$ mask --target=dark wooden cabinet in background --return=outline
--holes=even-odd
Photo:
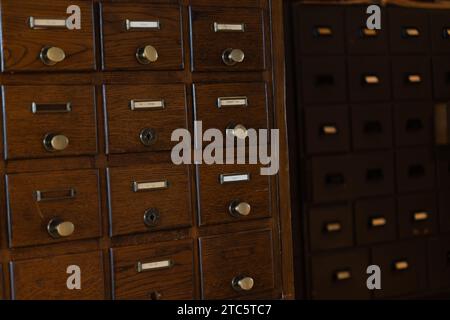
[[[2,87],[3,133],[0,148],[4,150],[0,168],[4,181],[0,188],[0,297],[7,299],[252,299],[293,299],[289,178],[284,91],[282,3],[277,1],[159,0],[90,0],[62,1],[3,0],[1,4],[2,36]],[[193,133],[194,120],[204,120],[204,129],[216,128],[222,131],[238,125],[256,129],[280,128],[281,170],[275,177],[261,176],[257,165],[174,165],[171,160],[172,131],[184,128]],[[221,176],[248,173],[249,181],[221,184]],[[244,202],[250,205],[250,215],[234,215],[233,207]],[[74,25],[76,13],[80,14],[81,25]]]

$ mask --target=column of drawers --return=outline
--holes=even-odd
[[[366,26],[366,6],[312,5],[292,3],[292,61],[295,65],[295,95],[298,106],[297,118],[299,158],[301,162],[302,219],[305,229],[296,231],[305,234],[305,246],[297,244],[297,257],[300,249],[307,252],[304,257],[307,273],[306,296],[314,299],[379,298],[404,297],[436,292],[450,289],[448,218],[448,187],[444,182],[448,174],[448,161],[439,161],[434,151],[433,116],[434,105],[449,100],[448,55],[450,46],[449,27],[450,11],[392,7],[382,8],[382,30],[369,30]],[[373,264],[381,266],[382,275],[382,290],[370,291],[366,286],[366,268]]]
[[[222,6],[221,1],[57,1],[2,1],[2,36],[3,168],[4,177],[1,240],[2,245],[1,266],[7,299],[187,299],[278,298],[282,297],[276,177],[261,176],[257,165],[174,165],[171,160],[172,132],[183,127],[193,133],[194,120],[202,120],[204,129],[260,129],[272,127],[273,107],[270,25],[270,7],[267,1],[241,1]],[[80,9],[81,29],[70,30],[67,9],[74,5]],[[249,177],[226,184],[221,177]],[[245,100],[246,105],[220,102]],[[81,289],[77,286],[80,273]]]

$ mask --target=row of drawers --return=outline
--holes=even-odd
[[[388,195],[392,194],[396,191],[402,193],[434,189],[436,184],[436,163],[432,151],[426,148],[412,148],[390,152],[384,152],[323,157],[313,157],[308,161],[309,183],[309,194],[314,202],[327,202],[338,201],[369,196]],[[448,162],[442,161],[438,166],[440,184],[445,187],[448,183],[449,175]]]
[[[417,53],[428,52],[430,47],[434,53],[450,53],[450,26],[448,22],[450,18],[450,10],[425,10],[390,7],[381,10],[381,30],[369,30],[366,23],[369,17],[366,12],[368,5],[362,6],[349,6],[345,8],[337,6],[306,6],[300,3],[295,5],[292,12],[296,36],[297,50],[304,54],[341,54],[345,52],[352,54],[383,54],[389,51],[393,53]]]
[[[348,59],[341,57],[331,56],[333,57],[300,57],[297,64],[299,79],[302,84],[302,90],[299,90],[299,97],[305,104],[345,102],[347,100],[354,102],[387,101],[393,99],[400,100],[429,99],[433,96],[437,99],[450,99],[450,63],[445,56],[436,56],[431,59],[427,57],[419,56],[384,57],[362,56],[349,57]]]
[[[369,299],[373,293],[374,298],[386,298],[411,295],[422,292],[427,288],[428,278],[431,287],[436,290],[450,288],[450,266],[449,262],[450,250],[450,236],[442,236],[425,241],[417,240],[377,246],[370,249],[355,249],[326,254],[315,255],[311,258],[312,278],[312,296],[316,299]],[[370,291],[367,287],[367,280],[369,276],[366,271],[368,265],[378,265],[381,270],[381,290]]]
[[[261,297],[271,298],[275,289],[274,268],[271,230],[259,230],[225,235],[204,237],[199,239],[202,299],[221,299]],[[195,299],[194,254],[194,245],[192,240],[181,240],[170,242],[138,245],[110,249],[110,259],[112,279],[112,295],[114,299],[182,300]],[[12,298],[20,300],[27,299],[96,299],[100,300],[105,299],[105,269],[103,253],[99,251],[10,262]],[[78,266],[81,276],[80,289],[69,289],[67,285],[77,285],[76,279],[70,276],[76,272]]]
[[[93,155],[97,153],[96,107],[95,88],[91,86],[3,86],[4,103],[5,151],[5,159],[33,158],[76,155]],[[174,130],[188,127],[188,105],[186,97],[186,87],[182,84],[156,85],[103,85],[103,97],[106,133],[106,150],[109,154],[171,150],[175,143],[171,139]],[[268,115],[267,86],[265,82],[255,83],[214,83],[204,84],[198,83],[193,86],[195,120],[202,121],[202,129],[216,128],[226,133],[227,129],[241,128],[235,136],[242,139],[242,134],[251,128],[256,129],[268,128]]]
[[[432,102],[411,102],[409,103],[360,105],[352,105],[350,108],[344,105],[340,106],[306,106],[303,110],[306,152],[311,155],[324,153],[358,151],[381,149],[388,149],[394,147],[404,147],[433,144],[433,112],[434,106]]]
[[[398,197],[396,201],[394,198],[380,198],[357,200],[353,206],[347,204],[310,208],[308,215],[308,222],[310,238],[310,248],[312,252],[349,247],[356,245],[368,245],[383,242],[391,242],[399,239],[407,239],[412,237],[433,235],[439,232],[450,232],[450,208],[449,191],[443,191],[439,193],[439,199],[436,199],[436,194],[418,194]]]
[[[13,0],[2,1],[3,59],[3,70],[8,72],[13,71],[81,71],[96,69],[95,20],[100,25],[101,39],[101,62],[103,70],[180,70],[184,68],[185,62],[182,11],[180,6],[171,4],[119,3],[102,2],[99,9],[101,17],[95,17],[93,1],[73,1],[63,0],[59,2],[23,0],[19,4]],[[266,64],[264,14],[262,9],[249,8],[189,7],[192,66],[192,71],[232,71],[265,70]],[[74,5],[80,6],[81,29],[68,30],[65,16],[67,8]]]
[[[100,209],[101,190],[98,170],[75,170],[70,172],[55,172],[10,174],[6,176],[10,247],[18,247],[100,237],[102,233]],[[156,164],[144,166],[107,169],[110,236],[130,235],[192,226],[193,220],[191,201],[192,188],[189,167],[164,164]],[[203,226],[224,223],[230,223],[270,217],[272,215],[270,177],[260,175],[259,167],[254,165],[214,165],[197,167],[198,182],[199,224]]]

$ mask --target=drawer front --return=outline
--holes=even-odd
[[[93,15],[93,5],[91,1],[71,1],[67,0],[55,1],[44,1],[22,0],[19,5],[15,0],[2,1],[3,60],[3,71],[72,71],[91,70],[95,69],[95,61]],[[78,19],[74,15],[78,14]]]
[[[49,257],[38,259],[18,261],[10,262],[12,297],[16,300],[100,300],[105,299],[104,274],[103,271],[103,257],[100,251],[95,252]]]
[[[426,145],[432,143],[433,108],[432,103],[417,103],[411,102],[409,103],[396,104],[394,107],[394,113],[396,145],[399,146]]]
[[[390,88],[391,88],[390,77],[389,63],[387,58],[378,58],[374,61],[373,57],[350,57],[348,63],[349,88],[350,96],[350,100],[355,102],[368,101],[384,101],[389,100],[391,95]]]
[[[435,185],[435,166],[433,156],[431,151],[427,149],[410,149],[408,150],[403,150],[398,152],[396,157],[397,169],[396,168],[398,190],[401,192],[406,192],[432,189]]]
[[[191,7],[190,12],[191,25],[192,67],[193,71],[239,71],[262,70],[266,69],[265,60],[266,55],[265,44],[264,16],[262,9],[240,8],[235,8],[227,7],[223,8]]]
[[[450,160],[441,159],[437,159],[437,166],[438,166],[437,170],[439,187],[442,189],[450,189]]]
[[[424,288],[426,284],[426,262],[424,258],[426,255],[426,249],[423,242],[415,241],[409,242],[402,242],[391,245],[385,245],[376,247],[372,249],[372,262],[380,267],[383,272],[383,279],[382,290],[374,290],[375,297],[380,298],[392,297],[410,294],[413,294],[419,290]]]
[[[99,204],[100,200],[99,191],[99,179],[97,170],[72,170],[74,171],[18,174],[6,175],[10,247],[17,247],[42,244],[48,244],[76,240],[101,237],[101,221]]]
[[[439,205],[440,227],[440,231],[443,232],[449,232],[450,230],[450,203],[449,192],[447,191],[441,191],[439,194]]]
[[[89,86],[3,86],[4,99],[5,153],[6,159],[31,158],[40,158],[60,156],[93,155],[97,153],[97,144],[94,88]]]
[[[305,108],[305,120],[304,124],[306,131],[306,146],[309,154],[330,152],[349,151],[350,147],[350,130],[348,108],[344,106],[334,106],[330,107],[315,107]]]
[[[353,158],[353,164],[352,168],[354,176],[354,190],[355,194],[362,197],[368,196],[392,194],[394,191],[394,162],[393,153],[373,153],[365,155],[355,155]]]
[[[140,85],[136,86],[110,85],[104,86],[104,102],[108,120],[107,125],[108,153],[146,152],[153,151],[164,151],[171,150],[175,143],[171,141],[172,132],[177,129],[187,127],[187,113],[186,94],[184,85]]]
[[[416,236],[425,236],[436,233],[438,228],[438,219],[436,205],[436,198],[435,194],[423,194],[421,195],[405,196],[398,198],[398,208],[399,234],[401,238],[410,238]]]
[[[381,24],[382,28],[379,30],[375,29],[373,30],[368,30],[366,23],[368,16],[366,12],[368,6],[356,6],[346,8],[346,18],[345,22],[346,26],[347,44],[347,51],[351,54],[383,54],[387,53],[388,45],[388,30],[382,26],[387,26],[387,13],[385,8],[381,7]]]
[[[189,300],[194,298],[193,245],[191,240],[180,241],[111,249],[113,289],[113,299],[124,300]]]
[[[342,58],[326,58],[306,57],[301,59],[301,69],[299,74],[301,74],[302,88],[301,95],[299,91],[299,99],[304,101],[305,104],[318,103],[334,103],[345,102],[346,98],[346,81],[345,60]]]
[[[397,227],[396,206],[394,199],[390,198],[379,198],[381,199],[360,200],[355,203],[355,218],[356,240],[358,244],[365,245],[383,242],[394,241],[396,238]]]
[[[110,236],[149,232],[157,230],[187,227],[192,224],[192,218],[190,200],[190,174],[187,166],[177,166],[170,164],[153,164],[155,165],[130,168],[108,168],[108,181],[110,212]]]
[[[394,90],[393,95],[395,99],[403,100],[422,99],[429,99],[431,96],[431,78],[430,74],[431,68],[429,59],[425,57],[408,57],[398,57],[392,58],[393,74],[393,82]]]
[[[211,128],[218,129],[225,134],[227,129],[233,130],[237,126],[242,126],[246,129],[254,129],[256,130],[268,128],[268,112],[267,89],[266,83],[223,83],[219,84],[194,84],[195,104],[195,119],[202,122],[203,131]],[[240,140],[240,135],[236,137]]]
[[[429,273],[431,285],[434,289],[442,289],[450,287],[450,236],[446,235],[442,235],[441,237],[429,239],[428,248],[430,260],[429,267],[430,272]]]
[[[294,29],[297,49],[304,54],[335,54],[344,53],[344,11],[341,7],[307,6],[300,4],[295,4],[293,10]]]
[[[430,16],[431,24],[431,31],[430,29],[433,51],[436,53],[450,53],[450,22],[449,24],[450,16],[450,11],[446,10],[447,11],[438,10],[431,12]]]
[[[433,71],[434,83],[433,81],[434,89],[434,97],[437,99],[448,100],[450,97],[450,62],[447,56],[436,56],[432,58],[433,66]],[[450,37],[448,41],[450,44]]]
[[[390,48],[393,53],[423,53],[427,51],[430,43],[429,28],[428,15],[425,10],[398,8],[388,8],[390,35]]]
[[[270,177],[261,175],[259,165],[206,165],[197,167],[197,173],[199,184],[199,198],[200,220],[200,225],[208,225],[222,223],[226,223],[270,217],[272,213],[271,202],[271,196]]]
[[[202,279],[202,288],[203,298],[212,300],[240,298],[248,298],[269,291],[273,291],[275,287],[274,276],[274,270],[272,241],[272,232],[268,230],[231,234],[220,236],[205,237],[200,239],[201,267],[203,272]],[[271,298],[272,294],[267,294],[267,298]]]
[[[348,198],[352,193],[352,180],[351,169],[352,171],[351,157],[345,156],[335,156],[331,157],[321,157],[313,158],[310,163],[311,169],[311,187],[313,202],[324,202],[344,200]]]
[[[312,264],[312,297],[317,300],[324,299],[370,299],[370,292],[366,286],[366,282],[367,278],[366,269],[369,264],[369,254],[368,250],[362,249],[356,249],[358,250],[346,251],[338,253],[316,255],[312,257],[311,266]]]
[[[128,4],[106,3],[101,6],[102,18],[103,62],[103,69],[108,70],[173,70],[182,69],[184,65],[181,19],[181,13],[179,5],[161,5],[137,3]]]
[[[338,207],[323,207],[311,208],[309,212],[309,227],[311,251],[317,251],[345,247],[349,247],[353,245],[353,220],[351,207],[347,206],[340,206]]]
[[[393,126],[391,108],[389,105],[360,105],[352,107],[353,146],[355,150],[384,149],[391,148],[393,143],[393,135],[392,130]]]

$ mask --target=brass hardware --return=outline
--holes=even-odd
[[[238,139],[243,140],[247,138],[248,136],[248,132],[247,128],[243,125],[242,124],[238,124],[235,126],[232,125],[227,128],[227,132]]]
[[[149,30],[147,29],[155,30],[159,30],[161,26],[159,20],[151,21],[134,21],[127,19],[125,21],[125,26],[127,31],[134,29]]]
[[[137,262],[136,267],[137,272],[140,273],[146,271],[151,271],[164,269],[171,268],[174,264],[175,263],[171,260],[161,260],[163,261],[159,261],[147,263]]]
[[[450,28],[444,28],[443,33],[444,38],[448,38],[446,39],[450,38]]]
[[[56,47],[43,47],[40,53],[40,58],[41,60],[45,65],[52,66],[65,60],[66,56],[66,55],[63,49]]]
[[[416,74],[412,74],[408,75],[408,82],[413,83],[420,83],[422,80],[420,75]]]
[[[336,135],[338,132],[338,130],[336,126],[334,125],[324,125],[321,130],[321,132],[325,135]]]
[[[50,133],[44,137],[43,142],[44,147],[47,151],[51,152],[62,151],[66,149],[69,145],[69,140],[66,136],[58,134],[54,134]]]
[[[364,76],[364,82],[367,84],[379,84],[380,82],[379,78],[377,77],[379,76],[373,75],[368,75]]]
[[[162,100],[153,100],[155,101],[147,100],[131,100],[130,103],[130,108],[132,111],[149,110],[160,110],[165,109],[165,101],[161,99]]]
[[[341,271],[337,271],[335,274],[335,276],[336,280],[341,281],[342,281],[346,280],[351,279],[351,272],[347,270],[343,270]]]
[[[420,35],[420,30],[414,27],[407,27],[403,29],[404,35],[408,37],[419,37]]]
[[[132,188],[133,192],[154,191],[159,190],[166,189],[169,187],[169,183],[166,179],[162,181],[144,182],[136,182],[136,181],[132,183]]]
[[[249,173],[245,173],[241,174],[221,174],[220,177],[220,184],[232,183],[237,182],[243,182],[250,181],[251,178]]]
[[[229,206],[229,210],[230,214],[234,217],[238,217],[247,216],[251,213],[251,206],[249,203],[245,202],[240,202],[239,200],[235,200],[231,202]]]
[[[217,106],[218,108],[227,107],[247,107],[248,105],[248,98],[246,97],[221,97],[217,99]]]
[[[253,289],[254,285],[254,279],[250,277],[244,276],[237,276],[239,277],[235,277],[232,281],[232,287],[237,291],[249,291]]]
[[[33,114],[44,113],[67,113],[72,111],[72,107],[70,102],[63,104],[56,104],[58,103],[52,104],[47,103],[45,104],[39,104],[35,102],[32,102],[31,110]]]
[[[75,227],[73,223],[69,221],[64,221],[58,218],[54,218],[49,222],[47,226],[47,230],[51,237],[56,238],[54,239],[68,237],[72,235],[75,231]]]
[[[136,53],[136,57],[139,63],[145,65],[156,62],[158,60],[159,56],[157,51],[156,48],[151,45],[147,45],[147,46],[139,48],[138,49]]]
[[[319,36],[331,36],[332,34],[332,28],[330,27],[323,26],[319,26],[315,28],[315,34]]]
[[[362,35],[366,37],[376,37],[378,35],[378,31],[376,29],[372,29],[364,28],[362,30]]]
[[[226,24],[214,22],[214,32],[245,32],[245,25],[244,23],[236,24]]]
[[[429,216],[428,212],[417,212],[415,213],[414,214],[414,221],[423,221],[428,220]]]
[[[146,128],[142,130],[141,131],[139,135],[140,140],[143,145],[148,147],[149,146],[153,145],[156,141],[157,139],[157,135],[154,129],[150,128]]]
[[[144,214],[144,223],[148,228],[154,227],[158,225],[160,219],[160,215],[159,210],[155,208],[151,208],[151,209],[146,210]]]
[[[222,59],[225,64],[229,66],[233,66],[244,61],[245,57],[245,54],[242,50],[229,48],[224,51],[222,55]]]
[[[395,270],[400,271],[406,270],[409,268],[409,264],[408,261],[398,261],[394,263]]]
[[[325,227],[326,227],[326,231],[330,233],[334,232],[338,232],[342,230],[342,226],[341,223],[337,222],[332,222],[334,223],[327,223]]]
[[[76,198],[76,190],[72,188],[71,189],[59,190],[42,190],[44,191],[38,190],[34,191],[34,197],[36,202],[53,201],[72,199]]]
[[[28,21],[29,23],[29,27],[32,29],[39,29],[58,28],[66,28],[67,24],[65,19],[42,19],[33,17],[29,17]]]
[[[382,217],[378,217],[376,218],[372,218],[371,221],[371,226],[374,227],[381,227],[386,225],[387,223],[387,222],[386,218]]]

